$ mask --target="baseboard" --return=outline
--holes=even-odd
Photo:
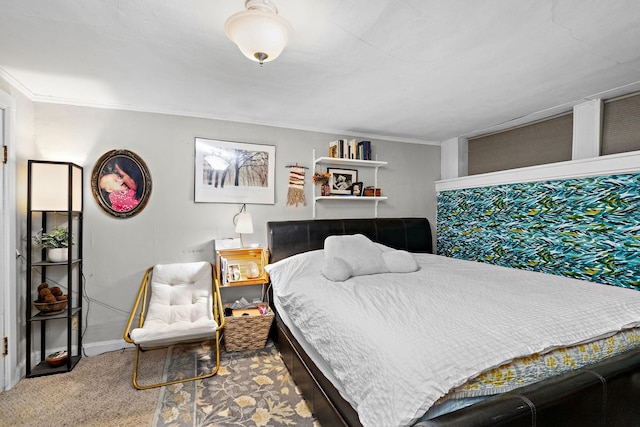
[[[83,344],[83,354],[86,356],[95,356],[100,354],[119,350],[129,348],[135,348],[135,344],[128,343],[122,339],[117,340],[105,341],[86,344]]]

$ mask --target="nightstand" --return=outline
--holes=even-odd
[[[268,276],[264,268],[268,259],[268,251],[260,247],[255,248],[222,249],[216,251],[216,275],[220,288],[230,286],[264,285],[269,281]]]
[[[215,279],[218,284],[222,297],[226,291],[237,290],[241,287],[247,291],[243,294],[249,294],[249,287],[260,287],[261,292],[260,299],[264,302],[265,285],[270,281],[264,268],[268,259],[268,251],[263,248],[252,248],[226,249],[216,250],[216,262]],[[265,314],[253,314],[241,316],[226,316],[223,334],[226,351],[234,351],[259,349],[265,346],[274,315],[269,307]],[[256,298],[245,298],[252,303]]]

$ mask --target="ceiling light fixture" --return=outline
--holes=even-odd
[[[229,17],[225,23],[225,33],[230,40],[235,43],[246,57],[261,64],[277,59],[287,44],[292,30],[288,22],[283,18],[279,16],[277,8],[271,0],[245,0],[246,11],[236,13]]]

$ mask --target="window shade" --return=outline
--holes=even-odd
[[[468,150],[468,174],[472,175],[570,160],[572,153],[573,113],[569,113],[553,118],[519,127],[496,133],[469,139]]]
[[[640,150],[640,93],[633,95],[606,101],[603,108],[602,154],[605,155],[631,151]]]

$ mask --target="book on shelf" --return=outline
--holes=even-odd
[[[223,286],[227,286],[228,282],[227,279],[227,275],[228,267],[226,258],[220,257],[221,266],[220,267],[220,274],[219,283]]]
[[[359,156],[358,158],[362,160],[371,160],[371,142],[369,141],[361,141],[359,142],[358,143],[358,150]]]
[[[371,160],[371,141],[358,141],[355,139],[348,140],[342,139],[329,142],[329,157],[334,158],[357,160]]]
[[[339,151],[338,147],[339,141],[337,140],[329,143],[329,157],[334,158],[338,158],[339,156]]]

